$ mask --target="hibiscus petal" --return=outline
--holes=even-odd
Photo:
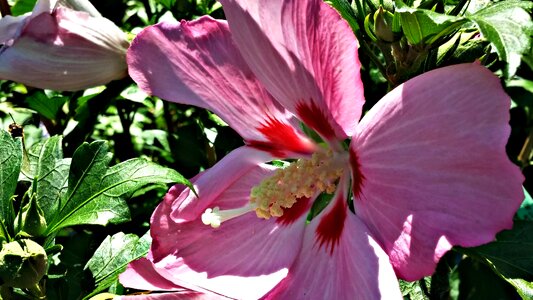
[[[260,163],[271,161],[272,157],[266,153],[250,147],[245,146],[234,150],[227,155],[219,162],[209,169],[203,172],[201,176],[197,176],[192,182],[198,197],[190,190],[186,189],[177,193],[174,191],[165,198],[170,197],[169,201],[173,211],[170,215],[174,222],[182,222],[194,220],[200,216],[211,204],[215,199],[231,185]]]
[[[346,202],[346,179],[338,190],[332,203],[306,227],[302,249],[294,264],[290,269],[288,276],[264,298],[269,299],[403,299],[401,294],[395,274],[386,254],[368,233],[368,229],[361,220],[348,210]],[[340,233],[328,232],[332,235],[337,237],[334,246],[323,243],[324,233],[320,227],[330,228],[331,232],[340,227]],[[324,226],[328,222],[333,223]]]
[[[187,283],[181,282],[190,289],[183,288],[183,286],[177,285],[166,279],[157,272],[153,263],[144,257],[130,263],[127,268],[126,271],[119,276],[120,283],[126,287],[127,287],[139,290],[162,291],[176,291],[172,293],[152,294],[148,294],[133,296],[126,296],[120,298],[122,299],[147,299],[225,299],[227,298],[206,291],[196,286],[188,286]]]
[[[112,298],[120,300],[122,299],[127,300],[208,300],[225,299],[229,298],[221,296],[188,291],[186,292],[167,293],[153,294],[148,294],[125,296],[123,296]]]
[[[512,218],[524,197],[521,186],[523,178],[518,168],[509,161],[504,149],[510,132],[509,117],[510,99],[504,92],[497,78],[488,70],[477,64],[463,64],[435,70],[414,78],[389,93],[365,115],[351,144],[350,151],[353,170],[356,213],[364,220],[390,256],[391,261],[397,272],[403,279],[414,280],[432,273],[440,257],[454,245],[470,247],[490,242],[498,231],[512,227]]]
[[[224,222],[216,229],[204,225],[199,218],[189,222],[173,223],[169,215],[171,211],[170,202],[167,198],[157,209],[152,217],[151,232],[153,240],[151,252],[156,262],[156,270],[163,277],[180,285],[185,281],[214,292],[234,298],[257,299],[271,289],[286,276],[288,268],[292,263],[300,248],[307,214],[302,214],[291,222],[279,222],[274,218],[267,220],[259,219],[253,211]],[[249,201],[250,190],[264,178],[274,172],[271,166],[263,165],[251,169],[244,173],[211,202],[210,207],[218,206],[222,210],[244,207]],[[208,171],[197,178],[196,185],[205,175]],[[205,184],[213,185],[213,181],[206,181]],[[302,203],[309,208],[309,201]]]
[[[137,36],[128,52],[128,62],[130,75],[138,83],[140,87],[149,93],[170,101],[198,106],[212,110],[221,117],[246,140],[249,145],[270,152],[273,156],[284,157],[290,152],[309,154],[315,150],[314,144],[304,136],[298,128],[292,124],[292,116],[268,94],[249,68],[234,44],[226,22],[218,21],[206,16],[190,22],[184,21],[178,24],[161,23],[147,28]]]
[[[152,262],[145,258],[142,258],[130,263],[127,267],[126,271],[119,276],[120,283],[126,287],[134,288],[140,290],[169,291],[182,291],[185,289],[169,281],[157,273],[155,270]]]
[[[333,8],[319,0],[301,1],[268,0],[263,1],[226,0],[221,1],[235,41],[244,58],[256,75],[275,98],[304,122],[328,140],[343,139],[352,135],[364,101],[363,88],[359,73],[360,65],[357,52],[357,42],[350,27]]]

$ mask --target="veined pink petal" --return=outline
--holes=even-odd
[[[361,108],[364,102],[363,88],[359,73],[360,65],[357,52],[357,42],[349,26],[334,9],[320,0],[298,1],[272,0],[264,1],[227,0],[221,1],[235,41],[244,58],[259,79],[276,99],[308,125],[329,140],[343,139],[352,135],[357,121],[361,114]]]
[[[145,258],[142,258],[130,263],[127,267],[126,271],[119,275],[120,282],[123,286],[141,290],[166,291],[183,291],[186,289],[167,280],[155,271],[153,263],[149,260]]]
[[[354,202],[356,213],[363,219],[389,255],[398,275],[406,280],[415,280],[432,273],[440,257],[454,245],[470,247],[490,242],[498,231],[511,228],[513,216],[524,197],[521,185],[523,178],[518,168],[509,161],[504,149],[510,132],[508,123],[510,100],[501,87],[498,79],[488,70],[477,64],[463,64],[435,70],[414,78],[392,91],[365,115],[350,146],[352,164],[357,161],[360,165],[353,170],[356,186],[352,187],[354,191],[359,191]]]
[[[112,299],[137,300],[210,300],[229,299],[229,298],[213,294],[208,294],[190,291],[184,292],[173,292],[169,293],[149,294],[136,295],[116,297]]]
[[[346,202],[347,190],[346,180],[344,178],[331,204],[306,227],[302,249],[294,264],[290,269],[288,276],[267,295],[264,299],[288,299],[293,300],[306,299],[402,299],[402,297],[395,274],[386,254],[370,236],[367,228],[361,220],[348,210]],[[320,229],[324,222],[342,222],[340,234],[334,233],[337,239],[333,247],[323,243],[323,234]],[[344,211],[345,217],[336,220],[328,217],[339,215],[338,209]],[[331,225],[325,227],[334,227],[339,225]]]
[[[209,169],[203,172],[201,176],[197,176],[192,182],[198,197],[188,188],[171,200],[172,213],[170,215],[174,222],[183,222],[197,219],[212,203],[223,192],[236,181],[241,179],[246,174],[260,163],[271,161],[272,157],[268,153],[246,146],[234,150],[227,155],[219,162]]]
[[[94,18],[85,13],[59,7],[51,13],[46,12],[28,17],[21,32],[0,51],[0,78],[17,81],[35,87],[59,90],[78,90],[108,83],[110,81],[126,76],[125,52],[128,45],[123,32],[110,21],[104,18]]]
[[[152,220],[151,232],[153,239],[151,254],[155,260],[155,269],[164,278],[179,285],[188,282],[219,294],[238,299],[257,299],[271,289],[286,276],[288,267],[292,264],[300,249],[305,225],[306,213],[291,222],[279,222],[274,218],[267,220],[259,219],[253,211],[224,222],[219,228],[215,229],[203,224],[199,217],[192,221],[180,223],[172,223],[169,197],[155,210]],[[249,201],[250,189],[275,171],[271,167],[264,165],[250,169],[226,188],[211,202],[209,207],[218,207],[222,210],[244,207]],[[208,176],[209,170],[199,176],[194,185],[201,181],[203,176]],[[304,200],[307,208],[309,208],[309,201]],[[212,180],[205,183],[212,185]],[[202,186],[197,186],[200,191]]]
[[[119,276],[120,283],[126,287],[133,288],[138,290],[161,291],[166,291],[171,293],[152,294],[148,294],[133,296],[125,296],[119,298],[121,299],[179,299],[228,299],[219,295],[213,294],[196,286],[183,282],[181,283],[188,288],[178,285],[177,285],[166,279],[157,272],[153,263],[146,258],[142,258],[130,263],[127,268],[126,271]]]
[[[297,126],[293,126],[291,119],[293,118],[263,87],[251,71],[235,46],[226,22],[215,20],[206,16],[190,22],[183,21],[178,24],[161,23],[146,29],[137,36],[128,52],[128,62],[130,75],[145,91],[170,101],[198,106],[212,110],[221,117],[244,138],[249,145],[268,152],[277,157],[283,157],[291,153],[309,154],[315,150],[315,145],[303,135]]]

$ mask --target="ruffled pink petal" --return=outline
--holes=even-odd
[[[146,258],[141,258],[129,264],[125,272],[120,275],[119,278],[120,282],[123,286],[139,290],[160,291],[170,291],[170,293],[152,294],[147,294],[132,296],[126,296],[120,298],[122,299],[194,299],[228,299],[225,297],[214,294],[199,287],[194,285],[190,285],[185,282],[181,282],[182,286],[176,284],[166,279],[157,272],[156,268],[152,262]]]
[[[271,161],[272,157],[265,152],[257,150],[248,146],[244,146],[234,150],[227,155],[220,161],[212,167],[195,178],[192,182],[198,197],[189,189],[184,190],[177,193],[171,190],[165,198],[170,204],[172,211],[169,216],[173,221],[178,223],[197,219],[212,203],[223,192],[231,185],[253,169],[260,163]]]
[[[164,293],[156,294],[148,294],[125,296],[123,296],[112,298],[120,300],[122,299],[127,300],[209,300],[230,299],[219,295],[212,294],[208,294],[190,291],[185,292]]]
[[[267,295],[265,299],[396,299],[403,299],[392,267],[389,262],[388,257],[373,238],[369,234],[368,229],[361,220],[348,210],[346,202],[346,179],[339,188],[331,204],[306,227],[302,249],[294,264],[290,269],[288,276]],[[324,232],[324,228],[330,229]]]
[[[229,298],[217,295],[211,294],[213,295],[207,295],[203,293],[189,291],[185,292],[166,293],[154,294],[146,294],[138,295],[124,296],[114,297],[113,299],[122,300],[120,299],[129,300],[212,300],[225,299],[229,299]]]
[[[167,291],[185,291],[184,287],[174,284],[163,277],[155,271],[153,263],[149,260],[145,258],[142,258],[130,263],[127,268],[119,277],[120,282],[123,286],[140,290]]]
[[[488,70],[477,64],[464,64],[444,68],[426,73],[411,80],[392,91],[365,115],[351,144],[350,149],[354,180],[355,210],[382,244],[399,276],[408,280],[415,280],[432,273],[440,257],[454,245],[470,247],[490,242],[498,231],[511,228],[513,216],[524,197],[521,185],[523,178],[518,168],[509,161],[504,149],[510,132],[509,117],[510,99],[504,92],[497,78]]]
[[[152,215],[151,232],[153,240],[151,252],[158,273],[168,280],[182,286],[184,282],[192,283],[210,291],[233,298],[256,299],[271,289],[286,276],[288,268],[293,262],[301,246],[306,217],[310,202],[305,199],[294,207],[299,214],[288,219],[273,219],[267,220],[259,219],[253,211],[222,223],[217,230],[203,224],[199,217],[189,222],[176,223],[172,221],[170,202],[171,196],[167,196]],[[218,207],[222,210],[238,208],[246,205],[249,201],[250,189],[275,171],[270,166],[264,165],[249,169],[210,202],[209,207]],[[198,184],[204,176],[209,176],[209,170],[200,175],[194,183],[200,192],[203,186]],[[205,181],[205,184],[212,185],[214,181]],[[175,195],[179,191],[172,191],[168,194]]]
[[[178,24],[161,23],[147,28],[137,36],[128,52],[129,73],[142,89],[149,93],[171,101],[199,106],[213,111],[220,116],[245,139],[250,146],[266,151],[277,157],[283,157],[291,153],[309,154],[315,150],[315,145],[301,133],[297,126],[292,125],[292,116],[272,98],[253,74],[235,46],[226,22],[215,20],[206,16],[190,22],[183,21]]]
[[[61,7],[56,9],[51,13],[45,12],[29,18],[20,33],[13,41],[9,41],[5,48],[0,53],[0,78],[17,81],[34,87],[61,90],[79,90],[108,83],[113,80],[122,78],[126,76],[126,68],[125,55],[128,43],[123,32],[110,21],[104,18],[94,18],[83,12],[78,12]]]
[[[363,88],[359,73],[360,65],[357,52],[357,42],[349,26],[334,9],[320,0],[298,1],[271,0],[267,1],[221,0],[235,41],[244,58],[259,79],[276,99],[308,125],[329,140],[343,139],[352,135],[357,121],[361,114],[361,108],[364,102]]]

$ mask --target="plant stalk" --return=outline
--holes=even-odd
[[[11,11],[10,5],[8,4],[7,0],[0,0],[0,14],[4,17],[12,14]]]

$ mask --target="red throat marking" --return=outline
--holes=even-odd
[[[334,203],[334,207],[322,217],[319,224],[316,229],[316,239],[315,243],[319,243],[319,247],[324,247],[329,250],[330,255],[332,255],[335,248],[338,244],[343,231],[345,222],[347,215],[347,209],[345,199],[340,199],[336,198],[338,199],[333,199]],[[343,197],[343,193],[338,193],[336,197]]]
[[[296,200],[298,201],[290,208],[283,209],[283,215],[276,219],[276,223],[287,226],[293,223],[300,218],[303,214],[308,212],[309,208],[310,198],[300,198]]]
[[[298,134],[293,127],[276,119],[269,117],[265,124],[256,129],[260,132],[269,140],[267,141],[254,141],[256,140],[247,141],[248,146],[271,153],[274,157],[285,157],[290,152],[295,153],[310,154],[314,152],[315,148],[313,143],[309,141],[304,137]]]
[[[353,148],[350,148],[349,153],[350,166],[352,174],[352,190],[354,197],[354,198],[358,198],[360,196],[364,179],[365,179],[361,171],[361,167],[357,154]]]
[[[330,140],[335,138],[335,132],[327,117],[324,113],[322,109],[315,104],[313,100],[308,103],[301,101],[296,106],[296,110],[299,118],[308,126],[319,133],[323,138]]]

